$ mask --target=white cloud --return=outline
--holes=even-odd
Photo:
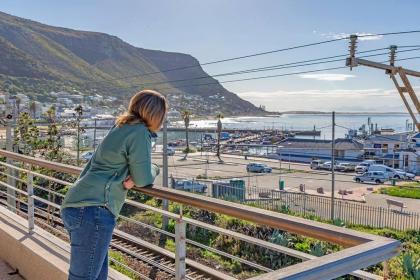
[[[352,33],[358,35],[358,40],[362,41],[375,40],[379,40],[383,38],[383,36],[381,35],[376,35],[372,33],[362,32],[355,32],[357,33]],[[345,33],[336,33],[331,32],[327,33],[322,33],[321,36],[332,39],[340,39],[349,37],[349,36],[353,34]]]
[[[393,89],[386,90],[378,88],[371,88],[369,89],[356,89],[354,90],[344,89],[324,90],[312,89],[297,91],[285,91],[281,90],[268,92],[258,91],[253,91],[237,93],[240,97],[251,102],[256,105],[265,105],[268,110],[277,111],[303,110],[312,111],[330,111],[334,110],[339,111],[370,111],[375,112],[398,111],[405,112],[404,106],[398,94]]]
[[[338,97],[349,96],[353,97],[362,96],[387,96],[394,95],[396,92],[393,90],[385,90],[377,88],[370,89],[358,89],[352,90],[346,89],[324,90],[313,89],[296,91],[285,91],[281,90],[268,92],[252,91],[248,92],[236,93],[241,97],[262,97],[260,98],[269,97],[280,97],[288,95],[301,96],[316,97],[316,96],[320,97],[325,96],[329,98],[334,97]]]
[[[329,74],[306,74],[298,75],[302,78],[307,79],[313,79],[321,81],[344,81],[348,79],[348,78],[352,78],[356,76],[348,74],[337,74],[331,73]]]

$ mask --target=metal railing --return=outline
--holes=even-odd
[[[331,220],[331,198],[326,196],[311,194],[305,192],[278,190],[270,188],[250,187],[237,187],[227,184],[218,184],[219,180],[194,179],[195,182],[206,184],[207,188],[203,195],[243,204],[252,205],[272,211],[296,213],[307,217],[311,216],[326,220]],[[342,199],[337,197],[334,201],[334,218],[348,224],[367,226],[377,228],[388,228],[398,230],[420,230],[420,212],[415,212],[397,208],[386,208],[378,206],[368,205],[362,202],[346,199]]]
[[[164,233],[176,239],[175,262],[175,269],[174,274],[177,279],[190,279],[186,273],[186,266],[189,261],[186,257],[187,243],[209,250],[218,250],[186,238],[186,225],[190,224],[266,248],[301,259],[303,262],[274,271],[272,270],[223,252],[216,252],[224,256],[238,260],[246,264],[260,269],[265,273],[252,279],[331,279],[347,274],[351,274],[364,279],[381,279],[379,277],[358,269],[384,261],[397,254],[399,250],[400,243],[395,240],[304,219],[253,207],[229,202],[222,200],[160,187],[146,188],[134,187],[135,190],[144,194],[217,213],[223,214],[285,231],[329,242],[343,246],[343,250],[319,257],[314,256],[289,248],[238,233],[184,217],[180,214],[176,214],[142,204],[128,199],[127,204],[144,210],[153,211],[175,220],[175,234]],[[33,230],[35,223],[35,211],[39,211],[34,202],[38,201],[44,203],[50,207],[60,209],[58,204],[34,195],[33,189],[38,187],[34,184],[34,177],[40,177],[61,184],[69,184],[69,182],[35,172],[30,169],[32,165],[67,174],[77,175],[81,172],[81,168],[21,155],[0,149],[0,156],[28,165],[26,168],[18,167],[2,162],[0,163],[8,169],[8,175],[12,169],[27,173],[25,181],[26,191],[1,181],[0,185],[8,190],[0,192],[10,198],[8,205],[13,212],[21,209],[16,206],[16,202],[27,204],[28,229]],[[14,180],[21,180],[16,174],[8,176]],[[27,201],[17,198],[16,193],[27,198]],[[44,225],[57,232],[57,229],[44,222]],[[60,194],[51,189],[52,194],[59,196]],[[132,236],[128,236],[133,240],[141,241]],[[16,201],[11,206],[10,201]],[[226,275],[225,279],[231,279]]]

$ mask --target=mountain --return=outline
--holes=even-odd
[[[168,96],[172,108],[180,110],[187,108],[199,115],[214,115],[218,112],[222,112],[227,115],[248,114],[261,114],[265,112],[227,90],[200,67],[197,59],[187,54],[145,49],[133,46],[114,36],[102,33],[75,30],[59,27],[55,27],[0,12],[0,89],[13,93],[21,92],[31,95],[35,99],[42,101],[49,99],[46,95],[49,91],[72,90],[77,90],[87,95],[99,93],[104,96],[118,97],[119,103],[125,101],[135,92],[144,88],[153,88]],[[175,68],[182,68],[175,71],[164,71]],[[199,78],[194,80],[185,81],[194,78]]]

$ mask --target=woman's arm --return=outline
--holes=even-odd
[[[153,184],[155,178],[159,173],[159,167],[151,162],[151,139],[149,131],[143,126],[141,130],[137,133],[133,133],[127,140],[127,152],[130,178],[136,186],[141,187]]]

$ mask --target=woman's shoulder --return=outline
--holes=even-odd
[[[150,137],[151,134],[149,130],[144,123],[136,123],[134,124],[125,124],[117,128],[121,131],[125,133],[122,134],[125,134],[126,137],[137,137],[144,134],[146,136]]]

